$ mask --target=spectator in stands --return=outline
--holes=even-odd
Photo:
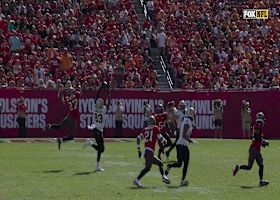
[[[215,138],[218,138],[218,132],[219,134],[219,138],[222,138],[222,131],[223,125],[222,127],[223,121],[223,109],[222,100],[220,99],[216,99],[214,102],[214,117],[215,133]]]
[[[243,100],[242,103],[241,112],[242,126],[243,134],[243,138],[250,138],[251,134],[251,125],[252,121],[251,116],[252,110],[249,106],[249,101],[245,100]]]
[[[116,105],[117,103],[117,108],[115,114],[115,119],[116,133],[116,137],[118,138],[122,137],[122,127],[123,121],[124,107],[121,101],[119,100],[117,100]]]
[[[164,31],[164,29],[165,28],[161,27],[159,33],[157,35],[157,42],[161,57],[162,55],[163,57],[164,58],[165,58],[165,54],[166,42],[167,37]]]
[[[24,138],[26,135],[26,108],[27,108],[25,103],[24,101],[24,97],[21,96],[19,100],[18,99],[17,108],[18,112],[17,121],[19,125],[19,136],[20,138]]]
[[[154,18],[154,4],[153,0],[148,0],[146,3],[147,10],[147,14],[151,21],[152,20],[153,22]]]

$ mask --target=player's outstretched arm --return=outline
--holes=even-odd
[[[58,92],[58,98],[64,103],[65,103],[64,94],[65,90],[64,87],[61,87]]]
[[[108,111],[111,104],[112,100],[111,93],[108,89],[108,101],[106,105]]]
[[[142,156],[141,147],[140,143],[142,139],[143,140],[144,137],[142,133],[139,135],[138,135],[137,139],[137,143],[138,157],[141,158]]]

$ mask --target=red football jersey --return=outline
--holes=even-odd
[[[161,130],[162,131],[167,131],[167,120],[168,116],[166,112],[160,114],[156,114],[154,115],[156,120],[156,124]]]
[[[155,126],[149,126],[143,129],[143,132],[137,137],[141,137],[139,138],[144,139],[145,145],[145,150],[146,148],[154,152],[157,140],[157,139],[161,138],[160,132],[160,128],[158,126],[154,125]]]
[[[65,96],[65,98],[64,99],[69,109],[69,113],[73,118],[77,118],[79,114],[79,104],[80,92],[78,91],[76,91],[75,94],[73,94],[69,96]]]
[[[261,147],[261,145],[263,138],[263,125],[262,125],[258,123],[256,123],[253,128],[252,143],[250,147],[250,148],[254,148],[259,151],[260,151]]]

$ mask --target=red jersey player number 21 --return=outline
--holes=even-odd
[[[142,187],[140,180],[145,174],[149,172],[153,164],[157,165],[162,176],[162,181],[168,184],[170,183],[169,179],[166,177],[164,173],[162,161],[155,156],[154,155],[155,148],[157,140],[161,143],[165,144],[166,140],[164,139],[160,133],[160,128],[156,125],[156,121],[154,116],[150,116],[147,121],[147,127],[143,129],[142,133],[139,134],[137,138],[137,142],[138,154],[139,158],[142,157],[142,153],[140,149],[140,140],[144,140],[145,151],[144,155],[145,161],[145,167],[140,173],[134,181],[133,183],[138,187]]]

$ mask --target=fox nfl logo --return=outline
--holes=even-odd
[[[268,9],[247,9],[243,10],[243,19],[268,19],[269,16]]]

